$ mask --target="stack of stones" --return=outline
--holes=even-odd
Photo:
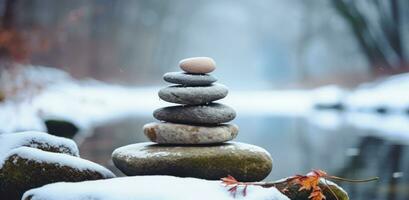
[[[242,181],[259,181],[265,178],[270,172],[272,168],[272,160],[268,152],[261,148],[253,145],[229,141],[234,139],[238,133],[238,126],[234,124],[225,124],[235,118],[236,112],[229,106],[214,102],[227,96],[228,90],[226,86],[215,83],[217,79],[208,73],[214,71],[216,67],[214,60],[207,57],[197,57],[182,60],[179,65],[184,72],[172,72],[164,74],[164,80],[175,85],[167,87],[159,91],[159,96],[162,100],[172,103],[182,104],[158,109],[153,114],[155,118],[161,121],[147,124],[143,128],[145,134],[152,142],[134,144],[122,147],[115,150],[112,157],[115,165],[126,175],[170,175],[182,177],[193,177],[214,180],[231,175]]]

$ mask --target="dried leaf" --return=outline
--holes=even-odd
[[[343,199],[349,199],[346,193],[337,188],[333,188],[324,182],[326,184],[322,184],[321,179],[323,180],[330,179],[344,181],[359,183],[373,181],[378,180],[378,178],[376,177],[368,179],[352,180],[329,175],[325,171],[319,170],[314,170],[305,175],[297,175],[287,178],[287,179],[274,182],[241,182],[237,180],[232,176],[228,176],[221,179],[223,184],[230,187],[228,191],[235,197],[241,185],[243,188],[242,192],[243,196],[247,196],[247,188],[249,185],[258,186],[266,188],[274,187],[284,194],[288,196],[292,196],[300,194],[303,199],[308,197],[309,200],[325,200],[326,196],[324,194],[324,190],[326,195],[332,195],[329,198],[338,200],[340,196],[342,200]],[[335,189],[342,192],[337,194],[333,190]],[[304,197],[303,195],[307,195]]]
[[[322,200],[326,199],[326,198],[319,187],[317,187],[317,188],[313,190],[313,191],[308,198],[311,200]]]

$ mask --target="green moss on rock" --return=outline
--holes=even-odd
[[[36,141],[34,137],[33,140],[30,141],[25,144],[22,144],[22,146],[24,146],[39,149],[45,151],[57,153],[60,153],[74,156],[79,157],[78,150],[79,149],[73,149],[67,146],[63,145],[57,145],[59,146],[52,145],[48,143],[40,141]]]
[[[9,200],[20,199],[25,191],[51,183],[64,181],[65,182],[76,182],[88,180],[94,180],[107,178],[102,172],[89,170],[80,170],[76,168],[68,166],[64,166],[58,163],[55,163],[23,158],[15,154],[8,157],[0,170],[0,199],[5,199]]]
[[[79,157],[79,151],[76,143],[72,140],[66,138],[58,137],[51,135],[47,133],[34,131],[26,131],[28,132],[23,132],[11,134],[6,134],[0,135],[0,145],[2,148],[0,154],[7,154],[10,150],[21,147],[29,147],[45,151],[70,155]],[[0,155],[1,158],[4,155]]]

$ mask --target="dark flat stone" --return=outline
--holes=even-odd
[[[229,122],[235,118],[236,114],[234,110],[230,107],[222,104],[216,103],[212,103],[207,105],[189,106],[172,106],[168,107],[160,108],[154,111],[153,116],[157,119],[163,121],[176,123],[189,124],[196,124],[211,125]]]
[[[209,85],[217,81],[217,79],[211,75],[207,74],[191,74],[183,72],[170,72],[165,74],[164,73],[163,79],[168,82],[171,83],[183,85],[188,86],[204,86]]]
[[[173,86],[161,89],[158,94],[161,99],[168,102],[189,105],[196,105],[205,104],[214,101],[222,99],[227,96],[228,90],[226,86],[219,84],[213,84],[209,86],[186,87],[181,85]]]

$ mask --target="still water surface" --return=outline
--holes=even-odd
[[[304,174],[313,169],[322,169],[333,175],[349,178],[365,178],[379,175],[380,181],[372,183],[359,184],[345,183],[339,183],[349,194],[352,200],[362,199],[381,200],[409,200],[409,131],[406,137],[394,134],[393,130],[388,132],[374,129],[358,128],[350,123],[344,123],[349,120],[344,118],[337,112],[336,124],[330,116],[325,115],[317,122],[316,118],[320,113],[313,113],[308,116],[300,117],[291,116],[257,115],[237,117],[234,121],[241,128],[237,141],[258,145],[270,152],[274,160],[272,173],[266,179],[273,180],[297,174]],[[80,147],[82,157],[102,164],[106,166],[117,174],[121,174],[114,166],[111,160],[110,155],[115,148],[132,143],[147,141],[142,132],[142,126],[154,120],[150,115],[144,117],[132,117],[108,123],[94,128],[90,136],[82,140]],[[382,123],[378,121],[371,123]],[[355,124],[360,122],[354,121]]]

